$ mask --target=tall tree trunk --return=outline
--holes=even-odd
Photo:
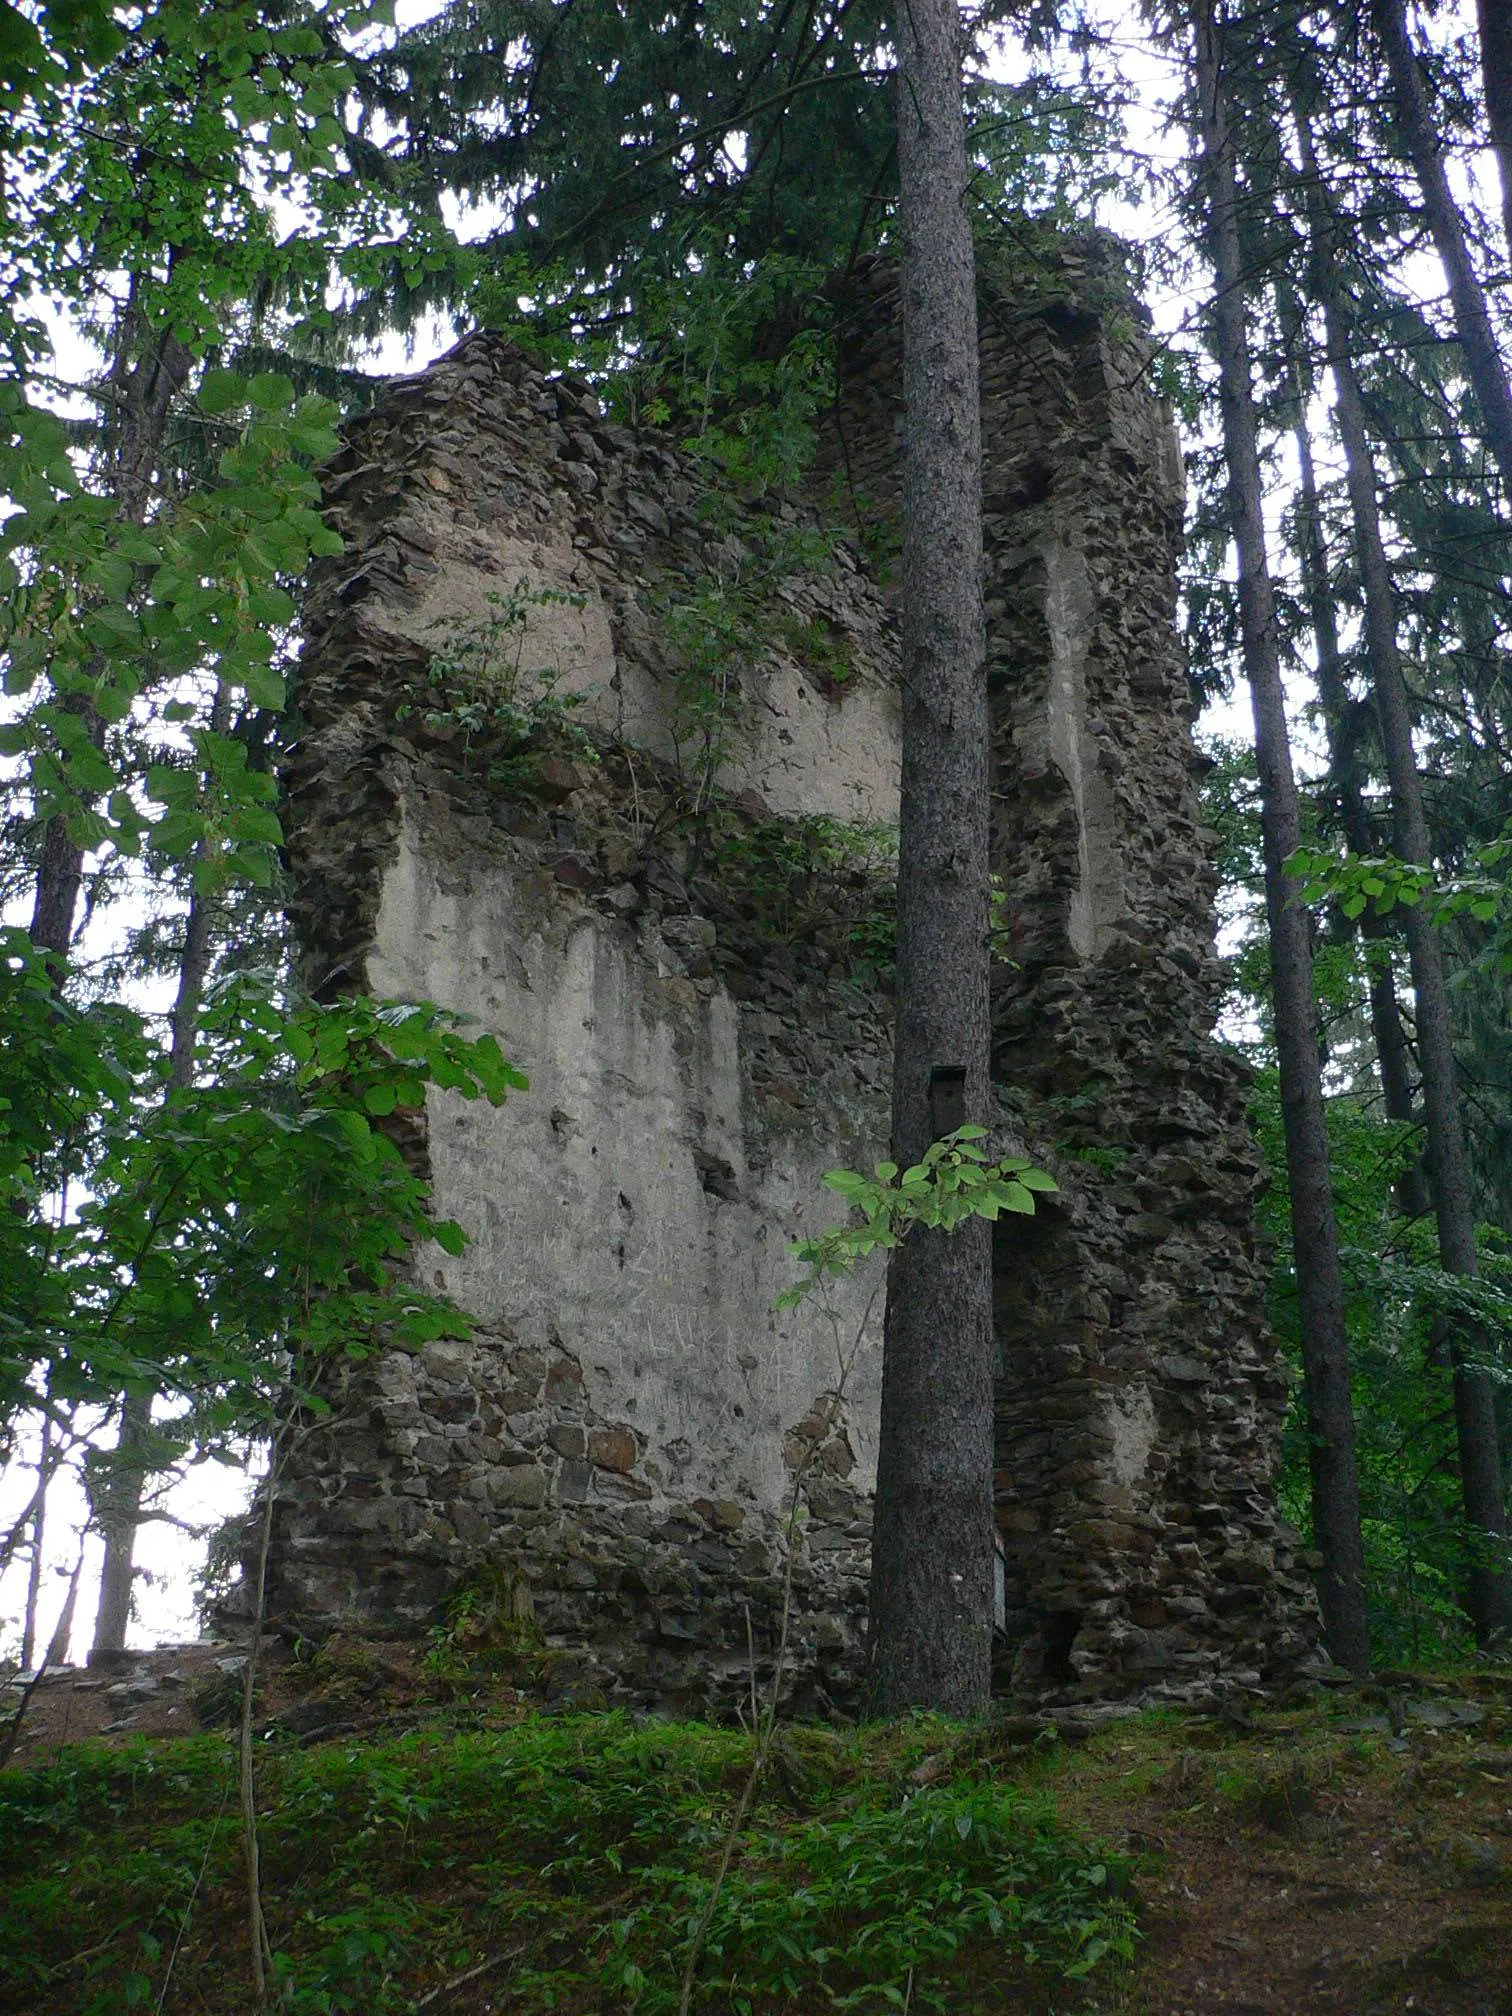
[[[83,1543],[82,1538],[70,1577],[63,1606],[42,1660],[43,1667],[66,1665],[72,1637],[83,1558]]]
[[[1387,62],[1397,125],[1404,139],[1422,195],[1425,213],[1448,283],[1455,324],[1482,419],[1486,442],[1501,473],[1508,501],[1512,503],[1512,394],[1479,281],[1472,265],[1459,212],[1449,186],[1425,85],[1407,29],[1404,0],[1370,0],[1370,17]],[[1486,0],[1493,11],[1500,0]]]
[[[109,1469],[100,1477],[92,1510],[105,1546],[97,1608],[89,1664],[101,1663],[124,1650],[130,1620],[135,1573],[134,1548],[145,1482],[142,1451],[150,1433],[151,1396],[128,1393],[123,1399],[116,1447],[109,1461]]]
[[[1298,120],[1303,165],[1314,191],[1310,206],[1312,284],[1324,310],[1329,365],[1335,384],[1335,416],[1343,453],[1364,602],[1366,648],[1379,719],[1400,855],[1412,864],[1431,866],[1433,853],[1412,737],[1412,718],[1397,636],[1396,596],[1381,530],[1375,471],[1352,353],[1350,325],[1333,280],[1334,254],[1305,122]],[[1422,904],[1406,909],[1406,933],[1413,981],[1431,1185],[1442,1265],[1446,1272],[1473,1278],[1478,1272],[1476,1219],[1453,1052],[1451,1012],[1441,942]],[[1493,1389],[1487,1374],[1471,1369],[1472,1340],[1451,1334],[1455,1413],[1463,1500],[1474,1540],[1466,1601],[1480,1644],[1491,1646],[1512,1634],[1512,1575],[1498,1567],[1507,1527]]]
[[[892,1155],[907,1166],[960,1116],[986,1118],[989,1100],[988,941],[988,724],[982,584],[980,426],[974,257],[966,199],[967,177],[957,0],[915,0],[899,13],[898,146],[901,199],[904,405],[902,661],[903,739],[895,1062],[892,1101]],[[881,1431],[870,1600],[873,1704],[884,1714],[917,1705],[962,1715],[984,1709],[990,1694],[993,1550],[993,1356],[990,1229],[983,1220],[949,1234],[916,1230],[893,1255],[888,1281]]]
[[[1275,1022],[1300,1314],[1315,1532],[1323,1562],[1320,1593],[1329,1650],[1336,1662],[1355,1671],[1368,1670],[1369,1642],[1345,1311],[1317,1044],[1308,918],[1284,864],[1301,839],[1279,660],[1275,611],[1265,545],[1262,484],[1243,289],[1235,171],[1223,86],[1221,33],[1212,0],[1196,0],[1194,46],[1210,256],[1214,271],[1213,312],[1231,512],[1238,556],[1242,650],[1252,696],[1260,783],[1267,910],[1272,951]]]
[[[1365,856],[1374,852],[1350,710],[1328,568],[1310,434],[1306,421],[1304,388],[1298,387],[1298,416],[1293,432],[1299,461],[1299,558],[1317,656],[1316,677],[1346,843],[1355,854]],[[1391,935],[1373,909],[1366,909],[1357,926],[1365,944],[1370,1014],[1386,1116],[1401,1125],[1416,1125],[1409,1047],[1399,1008],[1390,958]],[[1418,1157],[1396,1185],[1398,1202],[1405,1216],[1420,1217],[1430,1208]]]
[[[141,1452],[150,1435],[152,1397],[128,1394],[124,1397],[107,1510],[101,1522],[105,1553],[90,1661],[123,1651],[129,1625],[135,1573],[134,1551],[147,1475]],[[171,1043],[167,1096],[192,1084],[200,1004],[212,957],[215,905],[193,881],[174,1005],[170,1017]],[[224,735],[230,722],[231,698],[227,685],[219,684],[208,721],[211,733]],[[203,839],[194,850],[196,863],[210,858],[213,843]]]
[[[1509,258],[1512,258],[1512,11],[1503,0],[1477,0],[1477,9],[1483,85],[1489,128],[1498,163],[1504,232]]]

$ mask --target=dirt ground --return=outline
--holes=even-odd
[[[27,1704],[12,1763],[32,1766],[52,1760],[63,1745],[97,1739],[113,1745],[138,1737],[161,1738],[198,1734],[208,1727],[228,1726],[239,1712],[246,1644],[200,1642],[114,1657],[104,1666],[49,1668]],[[423,1696],[423,1682],[415,1649],[400,1643],[364,1648],[366,1663],[377,1668],[377,1684],[363,1688],[364,1699],[315,1695],[282,1639],[266,1638],[259,1651],[258,1717],[312,1736],[346,1734],[349,1727],[371,1727],[377,1717],[403,1716]],[[14,1678],[0,1685],[0,1717],[14,1709],[24,1689]]]
[[[1149,1714],[1002,1750],[1003,1775],[1044,1786],[1065,1818],[1134,1857],[1145,1944],[1128,1979],[1056,2005],[1061,2016],[1508,2016],[1512,2016],[1512,1673],[1487,1670],[1455,1679],[1400,1673],[1251,1715]],[[14,1763],[39,1764],[83,1738],[169,1737],[231,1722],[239,1697],[244,1654],[232,1645],[192,1645],[134,1657],[116,1670],[51,1673],[33,1693]],[[285,1649],[269,1642],[258,1714],[309,1741],[401,1726],[425,1713],[425,1676],[409,1647],[366,1648],[362,1690],[315,1694]]]
[[[1256,1716],[1248,1726],[1229,1719],[1195,1717],[1161,1732],[1142,1722],[1069,1760],[1054,1785],[1061,1812],[1138,1855],[1145,1945],[1127,1992],[1095,2005],[1120,2016],[1454,2016],[1512,2016],[1512,1677],[1452,1685],[1404,1675],[1338,1694],[1319,1708]]]

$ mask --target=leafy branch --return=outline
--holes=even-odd
[[[917,1227],[952,1231],[972,1217],[995,1221],[1001,1213],[1033,1215],[1036,1194],[1053,1194],[1059,1187],[1051,1176],[1022,1157],[1011,1156],[990,1162],[979,1143],[987,1138],[987,1128],[968,1124],[930,1145],[920,1162],[905,1170],[889,1160],[876,1163],[872,1178],[844,1169],[827,1172],[822,1181],[859,1214],[859,1219],[798,1242],[791,1251],[808,1270],[803,1279],[778,1297],[778,1308],[797,1307],[829,1276],[848,1273],[871,1252],[895,1248]]]

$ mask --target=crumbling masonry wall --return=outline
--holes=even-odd
[[[532,1082],[498,1113],[433,1095],[422,1128],[439,1207],[473,1232],[466,1256],[422,1261],[476,1318],[475,1336],[364,1371],[296,1461],[278,1506],[273,1602],[286,1618],[414,1628],[486,1561],[528,1581],[557,1686],[683,1707],[728,1701],[773,1650],[790,1480],[808,1464],[795,1556],[793,1673],[808,1705],[851,1698],[860,1659],[879,1367],[872,1282],[856,1282],[834,1312],[773,1312],[793,1236],[824,1221],[823,1169],[876,1158],[887,1135],[886,861],[872,828],[896,818],[894,618],[854,544],[796,498],[741,507],[664,438],[608,423],[583,385],[545,376],[505,342],[475,336],[352,425],[326,494],[349,548],[311,584],[297,746],[286,777],[295,917],[311,986],[429,997],[479,1017]],[[1008,1576],[1002,1680],[1026,1695],[1184,1694],[1284,1673],[1309,1649],[1310,1599],[1270,1489],[1284,1388],[1266,1330],[1240,1069],[1214,1041],[1213,875],[1200,826],[1174,597],[1181,468],[1102,252],[983,282],[988,582],[1004,952],[994,992],[1002,1128],[1056,1168],[1060,1202],[999,1238],[999,1502]],[[885,267],[850,281],[838,398],[815,483],[874,536],[896,499],[895,300]],[[842,1394],[838,1359],[863,1338]]]
[[[991,274],[981,291],[986,587],[994,750],[994,858],[1006,930],[993,985],[994,1071],[1031,1141],[1057,1154],[1068,1208],[997,1232],[999,1522],[1007,1553],[1010,1617],[1003,1665],[1015,1689],[1100,1694],[1114,1685],[1200,1690],[1218,1673],[1247,1684],[1306,1655],[1313,1593],[1276,1514],[1272,1477],[1286,1387],[1264,1316],[1266,1269],[1252,1212],[1260,1165],[1245,1111],[1245,1066],[1213,1038],[1223,977],[1213,948],[1216,836],[1200,826],[1190,699],[1175,611],[1184,481],[1176,438],[1148,383],[1150,350],[1135,332],[1107,242],[1093,238],[1031,272]],[[895,280],[881,265],[856,276],[830,462],[862,493],[891,497],[898,427]]]

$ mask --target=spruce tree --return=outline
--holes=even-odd
[[[956,0],[916,0],[900,17],[897,91],[904,400],[902,643],[903,738],[892,1154],[905,1167],[963,1116],[985,1115],[989,1100],[988,953],[988,727],[982,575],[981,456],[975,283]],[[951,1233],[918,1230],[893,1253],[889,1271],[870,1609],[873,1706],[885,1714],[916,1706],[962,1715],[985,1709],[990,1691],[993,1553],[993,1351],[990,1227],[975,1219]]]
[[[1239,224],[1239,199],[1227,104],[1227,50],[1215,0],[1197,0],[1193,17],[1194,76],[1200,137],[1205,227],[1213,278],[1211,313],[1218,364],[1229,503],[1238,559],[1243,661],[1251,689],[1262,800],[1266,901],[1272,960],[1274,1011],[1302,1336],[1315,1533],[1322,1559],[1321,1599],[1329,1649],[1336,1662],[1355,1671],[1368,1670],[1370,1653],[1344,1299],[1318,1053],[1307,913],[1285,864],[1300,843],[1301,830],[1277,644],[1277,618],[1267,557],[1258,433],[1252,388]]]

